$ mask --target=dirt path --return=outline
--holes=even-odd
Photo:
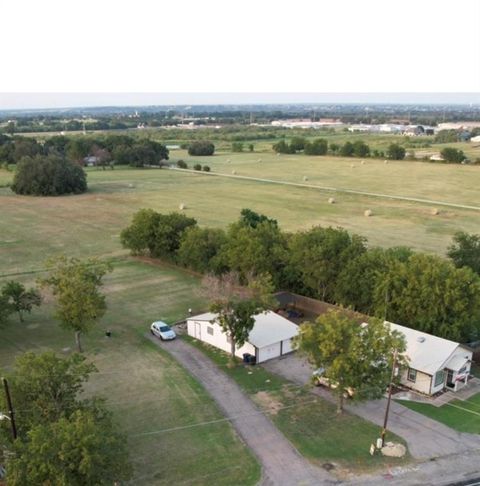
[[[239,386],[214,364],[207,356],[184,341],[178,339],[171,342],[163,343],[149,334],[148,338],[168,352],[192,374],[204,387],[211,395],[240,436],[253,452],[262,466],[262,485],[267,486],[282,486],[335,484],[336,480],[325,471],[314,466],[304,459],[285,437],[278,430],[269,419],[242,391]]]
[[[441,201],[397,195],[393,195],[356,190],[330,187],[304,183],[297,183],[293,182],[247,176],[210,172],[202,172],[201,174],[197,171],[189,169],[182,169],[170,167],[170,170],[172,170],[200,175],[213,176],[260,182],[298,187],[314,189],[331,192],[358,195],[370,197],[420,203],[423,204],[441,206],[459,209],[464,209],[480,211],[480,206],[466,205]]]

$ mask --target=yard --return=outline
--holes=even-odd
[[[337,415],[334,405],[311,393],[308,387],[300,387],[280,377],[265,370],[261,365],[253,366],[244,366],[240,364],[233,368],[228,367],[228,355],[220,350],[183,334],[182,337],[209,356],[219,367],[236,381],[240,386],[261,408],[301,453],[318,465],[332,464],[340,477],[354,473],[360,473],[387,465],[399,465],[408,462],[408,457],[403,459],[385,458],[379,455],[372,457],[369,453],[369,447],[379,435],[379,428],[363,419],[345,412],[341,417]],[[401,438],[389,433],[386,439],[404,443]]]
[[[402,400],[398,402],[404,406],[427,416],[461,432],[480,434],[480,392],[467,400],[454,400],[440,407],[436,407],[428,404]]]
[[[104,396],[127,438],[135,472],[131,485],[204,484],[208,483],[225,485],[256,484],[260,476],[260,466],[226,421],[203,425],[223,417],[216,405],[199,384],[173,359],[144,338],[149,323],[156,319],[164,319],[171,322],[184,316],[188,307],[200,306],[200,302],[192,295],[197,279],[178,271],[131,261],[116,262],[113,273],[108,276],[105,288],[108,298],[108,311],[98,328],[84,339],[85,354],[100,370],[89,383],[88,392]],[[48,302],[19,325],[13,317],[8,326],[3,329],[0,344],[0,368],[9,369],[16,355],[28,349],[38,352],[53,350],[60,354],[69,354],[74,348],[73,334],[60,329],[52,317],[52,305]],[[112,337],[108,338],[103,334],[106,329],[112,330]],[[21,411],[17,411],[17,419],[21,421]],[[31,276],[22,279],[31,282]],[[1,286],[7,279],[0,279]]]

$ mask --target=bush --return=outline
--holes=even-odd
[[[388,147],[387,154],[388,158],[395,160],[402,160],[405,158],[406,152],[405,148],[403,146],[396,144],[392,144]]]
[[[11,187],[15,193],[24,195],[47,196],[56,196],[66,194],[80,194],[87,190],[86,174],[80,166],[69,160],[55,155],[41,156],[43,155],[37,155],[33,157],[25,157],[21,159],[17,165],[13,183]]]
[[[243,152],[244,148],[244,144],[241,142],[233,142],[232,145],[232,152]]]
[[[316,139],[311,142],[306,142],[304,146],[304,153],[308,155],[325,155],[327,152],[328,148],[328,144],[327,140],[323,139]]]
[[[177,167],[183,169],[188,169],[188,165],[187,164],[184,160],[181,159],[177,161]]]
[[[202,168],[201,164],[197,164],[199,163],[193,165],[193,169],[197,171],[201,171],[202,169]]]
[[[441,152],[441,155],[443,159],[447,162],[452,163],[459,163],[463,162],[466,158],[466,157],[463,151],[461,150],[449,147],[445,147]]]
[[[203,167],[203,171],[208,172],[210,172],[210,167],[208,165],[204,165]]]
[[[189,155],[198,156],[210,156],[214,154],[215,147],[213,143],[209,141],[195,141],[189,145],[188,151]]]

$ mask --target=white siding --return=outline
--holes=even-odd
[[[293,351],[292,343],[292,339],[282,340],[282,355],[284,355]]]
[[[263,347],[258,350],[258,355],[257,362],[260,363],[273,358],[280,356],[280,342],[267,346]]]
[[[401,383],[405,386],[425,394],[430,395],[431,383],[431,376],[421,372],[417,370],[415,382],[411,381],[407,379],[408,375],[408,368],[403,373],[401,379]]]
[[[227,339],[226,335],[218,324],[205,321],[199,321],[187,320],[187,331],[190,336],[200,340],[218,348],[228,353],[231,353],[231,346]],[[244,353],[249,353],[255,356],[255,347],[247,342],[241,348],[236,349],[235,355],[242,359]],[[209,334],[209,329],[213,330],[213,334]],[[200,329],[200,337],[198,331],[199,327]]]

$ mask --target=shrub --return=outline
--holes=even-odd
[[[200,156],[210,156],[214,154],[215,147],[213,143],[209,141],[195,141],[189,145],[188,150],[189,155]]]
[[[233,142],[232,145],[232,152],[243,152],[244,148],[244,144],[241,142]]]
[[[463,151],[455,148],[447,147],[441,151],[441,155],[443,159],[447,162],[452,163],[459,163],[463,162],[466,158],[466,157]]]
[[[208,165],[204,165],[203,167],[203,171],[208,172],[210,172],[210,167]]]
[[[21,159],[17,165],[13,183],[11,187],[15,193],[24,195],[47,196],[56,196],[66,194],[80,194],[87,190],[86,174],[80,166],[70,160],[54,155],[43,156],[37,155],[33,157],[25,157]]]
[[[306,142],[304,146],[304,150],[305,154],[310,155],[325,155],[327,152],[328,148],[328,144],[327,140],[323,139],[316,139],[311,142]]]
[[[197,164],[199,163],[195,164],[194,163],[193,168],[194,170],[198,171],[202,170],[202,168],[201,164]]]
[[[188,167],[187,163],[183,160],[181,159],[177,161],[177,167],[183,169],[187,169]]]
[[[396,144],[392,144],[388,147],[387,154],[388,158],[395,160],[402,160],[405,158],[406,152],[405,148],[403,146]]]

